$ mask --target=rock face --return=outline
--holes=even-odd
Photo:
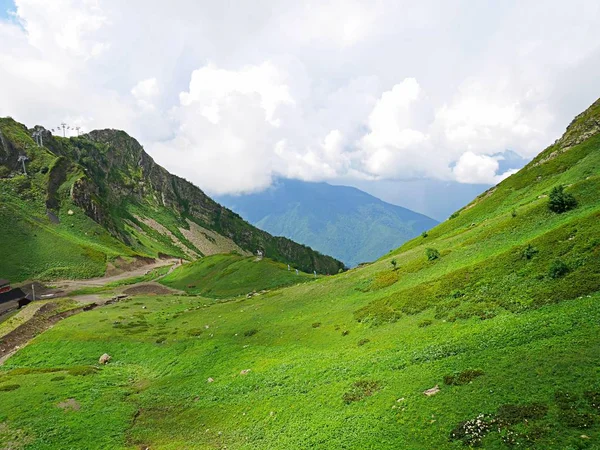
[[[221,241],[230,243],[229,247],[217,248],[212,252],[227,253],[233,248],[252,254],[259,249],[272,259],[289,263],[307,272],[335,273],[344,266],[341,262],[285,238],[275,237],[251,225],[230,210],[218,204],[187,180],[171,174],[152,159],[138,142],[123,131],[109,129],[93,131],[85,135],[66,139],[53,137],[51,133],[39,126],[34,129],[42,134],[44,147],[38,147],[30,137],[33,131],[9,118],[0,119],[0,177],[22,173],[18,156],[24,152],[29,159],[27,172],[38,184],[47,183],[46,207],[57,215],[64,203],[67,208],[74,204],[83,210],[87,216],[105,228],[113,236],[139,254],[150,255],[160,248],[163,253],[178,257],[201,256],[206,254],[195,245],[191,230],[218,247]],[[146,218],[156,219],[160,226],[153,227],[144,222]],[[145,246],[148,239],[165,245]],[[165,237],[165,228],[170,234]]]
[[[99,363],[103,365],[107,364],[111,359],[112,357],[106,353],[99,358]]]

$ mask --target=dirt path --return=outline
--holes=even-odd
[[[31,304],[27,306],[37,309],[30,318],[0,338],[0,366],[21,348],[28,344],[34,337],[45,331],[64,318],[98,307],[115,300],[114,294],[121,293],[128,295],[164,295],[180,293],[182,292],[165,286],[155,282],[163,276],[149,282],[142,282],[118,287],[114,289],[112,297],[106,293],[75,296],[71,297],[81,306],[65,311],[57,312],[60,300],[56,302],[49,301],[41,306]],[[86,287],[102,287],[109,283],[143,275],[151,270],[171,264],[168,274],[181,264],[178,259],[158,261],[117,275],[85,280],[67,280],[56,283],[56,288],[61,290],[60,297],[65,296],[72,291]]]
[[[102,287],[109,283],[120,281],[126,279],[144,275],[148,272],[161,267],[169,265],[171,266],[168,273],[172,272],[177,266],[178,268],[180,264],[178,259],[171,259],[169,260],[161,260],[154,263],[148,264],[130,271],[124,272],[118,275],[108,276],[83,280],[62,280],[56,283],[56,288],[62,290],[67,294],[75,290],[87,287]]]

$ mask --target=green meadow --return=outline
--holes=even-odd
[[[400,449],[519,448],[550,449],[600,449],[600,146],[600,135],[578,140],[573,130],[585,130],[591,115],[586,113],[573,122],[564,138],[540,154],[532,163],[454,214],[449,220],[366,266],[315,280],[308,274],[295,275],[284,266],[235,255],[218,255],[179,267],[160,282],[186,292],[180,295],[140,296],[72,316],[40,335],[0,366],[0,447],[39,449],[103,448],[118,449],[288,449],[303,448]],[[551,211],[556,186],[564,186],[563,211]],[[113,357],[106,366],[97,363],[104,352]],[[268,291],[247,299],[246,293]]]

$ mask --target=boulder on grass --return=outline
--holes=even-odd
[[[429,397],[430,396],[436,395],[440,390],[439,385],[435,385],[433,388],[426,390],[423,393],[424,395]]]
[[[99,363],[104,365],[108,363],[110,361],[111,357],[111,356],[106,353],[99,358]]]

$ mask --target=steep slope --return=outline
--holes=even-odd
[[[94,131],[80,137],[66,139],[53,136],[41,127],[30,130],[11,119],[0,119],[0,191],[2,207],[0,222],[2,229],[0,245],[9,250],[10,257],[0,261],[0,273],[16,281],[31,277],[83,277],[103,274],[107,264],[123,264],[135,256],[152,257],[167,255],[191,259],[216,253],[233,252],[247,255],[260,249],[273,259],[294,264],[302,270],[335,273],[342,267],[341,263],[285,238],[275,237],[250,225],[236,214],[216,203],[191,183],[168,172],[154,162],[137,141],[121,131],[111,130]],[[32,131],[40,132],[44,146],[37,146],[31,136]],[[23,174],[21,155],[28,156],[25,165],[28,175]]]
[[[326,183],[312,183],[293,180],[280,180],[271,188],[259,193],[240,196],[219,197],[219,200],[253,224],[275,235],[281,235],[302,243],[344,261],[349,266],[355,266],[361,262],[372,261],[410,239],[435,226],[438,222],[428,217],[404,208],[384,202],[355,188],[343,186],[333,186]]]
[[[450,219],[370,265],[251,298],[216,301],[193,296],[139,297],[69,318],[38,337],[0,367],[0,445],[38,448],[183,448],[278,449],[301,448],[453,449],[479,447],[487,449],[591,449],[600,448],[600,383],[598,377],[600,341],[600,101],[571,123],[565,135],[522,170],[468,204]],[[548,208],[561,184],[578,205],[559,213]],[[104,351],[114,357],[107,366],[94,366]]]

